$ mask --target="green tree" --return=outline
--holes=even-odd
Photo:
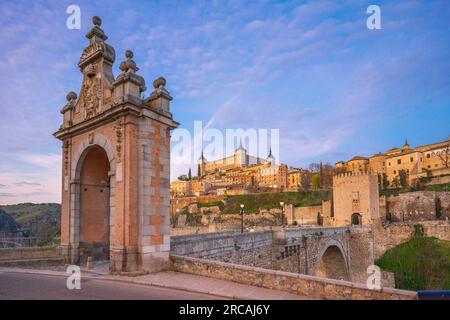
[[[192,177],[191,168],[189,168],[188,175],[188,180],[192,180]]]
[[[310,189],[311,183],[311,179],[309,174],[306,174],[301,176],[301,189],[306,192]]]
[[[321,183],[321,179],[320,174],[315,174],[314,176],[313,174],[312,181],[312,186],[316,189],[320,188]]]

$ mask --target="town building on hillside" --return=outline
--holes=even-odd
[[[342,172],[350,172],[355,173],[368,172],[375,173],[386,178],[390,188],[400,187],[401,174],[406,175],[408,184],[412,184],[418,179],[424,177],[433,177],[446,175],[450,175],[450,139],[447,140],[422,146],[412,148],[406,140],[402,148],[394,148],[390,149],[384,153],[379,153],[367,158],[366,157],[356,156],[346,162],[340,161],[335,164],[336,170]]]

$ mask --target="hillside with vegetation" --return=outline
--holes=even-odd
[[[23,203],[15,205],[6,205],[0,206],[0,209],[13,218],[20,229],[24,229],[28,231],[30,237],[49,238],[58,237],[60,233],[60,212],[61,208],[60,204],[52,203],[35,204],[33,203]]]
[[[1,209],[0,210],[0,235],[7,234],[11,234],[16,232],[20,229],[13,217]]]
[[[229,196],[226,197],[225,205],[222,213],[231,214],[240,213],[240,205],[244,203],[244,209],[246,213],[257,213],[260,208],[270,209],[273,208],[280,208],[280,202],[283,202],[287,205],[292,204],[295,206],[308,206],[321,205],[322,200],[329,200],[331,197],[331,191],[310,191],[306,192],[288,192],[266,193]]]
[[[414,238],[386,252],[376,263],[380,267],[385,270],[395,273],[396,287],[400,289],[413,290],[450,290],[450,241],[441,240],[431,237],[414,237]]]
[[[395,188],[382,190],[380,191],[380,195],[388,196],[397,195],[401,193],[405,193],[417,191],[426,191],[445,192],[449,192],[450,190],[450,183],[445,183],[447,184],[438,184],[423,186],[413,187]]]

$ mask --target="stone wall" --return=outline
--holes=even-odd
[[[217,223],[213,223],[208,225],[194,226],[185,226],[179,227],[179,226],[170,229],[170,233],[171,237],[178,236],[196,234],[211,233],[215,232],[228,231],[240,231],[240,225],[234,224],[221,223],[215,224]]]
[[[262,287],[275,290],[280,290],[295,294],[312,298],[324,299],[369,300],[416,300],[418,295],[414,292],[389,288],[382,288],[379,290],[370,290],[364,285],[355,284],[347,281],[335,280],[280,271],[270,270],[259,268],[196,258],[172,255],[171,260],[173,269],[177,271],[193,274],[250,285]]]
[[[171,214],[175,214],[176,210],[179,209],[180,211],[185,207],[193,203],[202,202],[210,202],[223,201],[225,198],[225,196],[217,195],[206,195],[204,196],[186,197],[182,197],[172,198],[170,202],[170,208]]]
[[[171,237],[171,254],[178,255],[188,255],[194,257],[205,258],[225,256],[235,254],[239,255],[260,249],[266,247],[271,246],[272,242],[272,232],[268,231],[252,232],[242,234],[231,231],[227,231],[223,232],[209,233],[194,235],[181,236]]]
[[[373,234],[370,229],[366,229],[352,228],[350,233],[349,244],[349,268],[351,271],[352,278],[352,282],[366,283],[368,277],[367,270],[369,266],[374,264],[374,259],[375,255],[373,241]]]
[[[0,263],[7,262],[19,261],[24,260],[35,260],[58,259],[62,259],[61,247],[28,247],[26,248],[10,248],[0,249]]]
[[[317,225],[318,223],[318,213],[322,214],[322,205],[317,206],[295,207],[293,207],[292,217],[290,222],[288,218],[288,224],[309,225]]]
[[[391,218],[389,219],[394,222],[407,221],[417,221],[432,220],[436,219],[436,202],[440,200],[441,214],[442,217],[450,217],[450,192],[418,191],[416,192],[410,192],[388,197],[380,197],[380,214],[383,219]]]

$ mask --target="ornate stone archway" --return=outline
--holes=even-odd
[[[172,98],[166,88],[166,81],[162,76],[153,82],[154,90],[148,98],[143,99],[140,94],[147,89],[144,78],[137,74],[138,69],[133,59],[133,53],[127,49],[125,54],[126,60],[120,64],[121,73],[115,78],[112,72],[112,66],[115,60],[115,52],[113,47],[106,43],[107,37],[101,27],[101,18],[93,17],[94,27],[86,34],[91,43],[83,51],[78,65],[83,75],[83,82],[80,94],[70,92],[67,96],[67,103],[62,109],[63,123],[54,136],[63,142],[61,227],[61,244],[65,258],[68,263],[78,263],[86,254],[79,245],[83,242],[80,224],[83,219],[80,206],[83,180],[83,165],[92,150],[98,150],[98,157],[102,157],[102,151],[106,156],[100,171],[109,165],[108,173],[100,177],[95,174],[95,190],[109,192],[109,205],[104,208],[108,210],[109,238],[110,271],[133,271],[138,270],[157,271],[168,267],[170,246],[169,225],[170,131],[178,126],[168,109]],[[103,240],[100,235],[105,230],[100,226],[87,237],[92,242]],[[104,207],[100,207],[90,213],[94,215]],[[93,219],[93,224],[100,224],[99,220]],[[93,255],[94,251],[86,253]]]

